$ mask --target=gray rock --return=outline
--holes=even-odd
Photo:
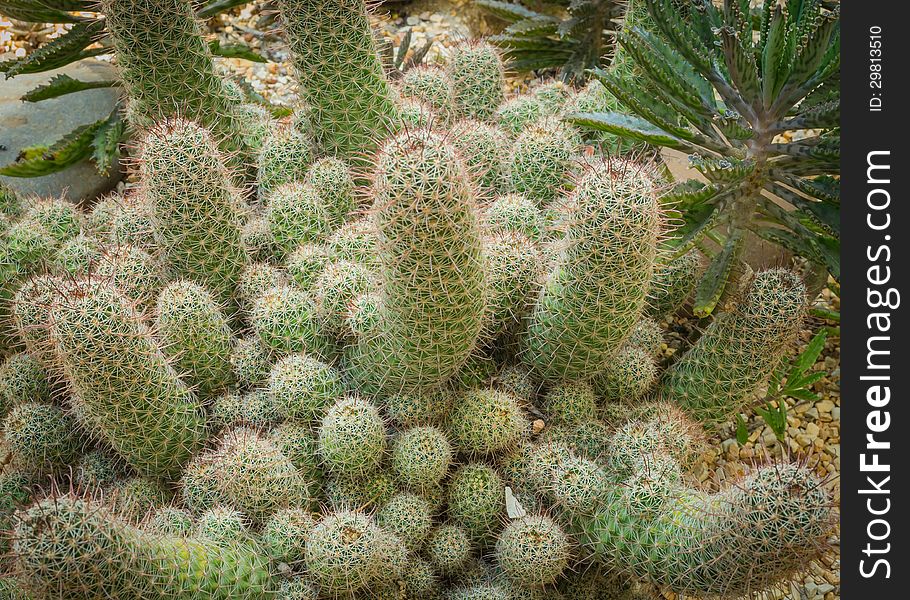
[[[17,76],[5,81],[0,73],[0,168],[13,162],[24,147],[53,143],[78,126],[91,123],[107,116],[114,107],[118,98],[117,87],[88,90],[34,103],[20,101],[23,95],[39,85],[45,84],[56,74],[66,74],[75,79],[87,81],[116,79],[116,69],[109,63],[91,59],[87,59],[50,72]],[[57,173],[35,178],[17,178],[0,176],[0,181],[23,196],[56,197],[65,195],[74,202],[86,202],[112,189],[121,178],[119,165],[107,176],[100,175],[91,161],[85,160]],[[9,55],[0,58],[9,59]]]

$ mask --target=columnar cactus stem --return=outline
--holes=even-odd
[[[184,463],[201,447],[206,435],[205,419],[196,397],[178,377],[132,304],[115,289],[97,280],[85,279],[55,301],[51,311],[51,338],[60,358],[67,382],[81,402],[101,436],[139,472],[155,477],[174,478]]]
[[[228,173],[209,133],[197,125],[183,120],[162,125],[148,135],[142,154],[141,170],[145,192],[154,209],[160,238],[171,267],[177,274],[207,286],[218,301],[225,302],[231,299],[242,271],[249,261],[242,239],[243,215],[242,201],[233,187]]]
[[[283,20],[285,33],[292,52],[295,69],[301,84],[301,96],[310,108],[315,141],[324,154],[352,160],[362,158],[385,136],[395,111],[390,88],[383,71],[369,23],[364,0],[280,0],[278,4]]]
[[[221,149],[230,155],[242,159],[247,151],[242,142],[242,128],[235,111],[236,105],[226,91],[221,77],[216,73],[211,53],[194,16],[192,3],[188,0],[101,0],[101,7],[117,53],[117,61],[129,100],[129,116],[133,124],[141,129],[146,129],[162,120],[175,116],[196,120],[211,130]]]
[[[434,388],[455,374],[467,360],[479,336],[483,322],[486,294],[486,279],[481,232],[470,181],[457,152],[442,136],[425,131],[400,134],[387,143],[379,157],[373,184],[374,201],[373,218],[379,234],[382,297],[379,317],[371,330],[360,336],[348,354],[348,366],[352,376],[367,390],[382,389],[390,393]]]
[[[273,583],[267,559],[250,540],[233,538],[227,545],[202,538],[162,536],[131,526],[110,513],[109,509],[96,502],[65,495],[40,501],[18,515],[19,521],[12,534],[13,555],[28,589],[40,595],[69,600],[92,598],[145,598],[149,599],[200,598],[223,600],[242,598],[255,600],[273,597]]]
[[[645,170],[627,163],[605,162],[594,165],[580,180],[569,202],[568,226],[563,249],[541,292],[529,323],[523,360],[544,379],[589,379],[606,366],[606,362],[619,348],[641,316],[653,270],[661,226],[661,217],[654,187]]]

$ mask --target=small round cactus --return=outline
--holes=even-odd
[[[91,492],[100,488],[108,488],[119,478],[124,474],[124,467],[121,461],[101,450],[96,449],[85,453],[80,457],[73,470],[74,479],[79,485],[81,489]]]
[[[329,263],[332,253],[325,245],[306,243],[300,245],[287,259],[285,264],[288,274],[292,280],[301,290],[308,291],[313,287],[325,267]]]
[[[200,515],[195,525],[195,534],[200,537],[206,538],[216,543],[227,544],[243,538],[249,535],[249,526],[248,521],[241,512],[231,508],[223,507],[214,507]]]
[[[276,252],[275,241],[268,222],[263,216],[258,215],[249,219],[244,225],[241,231],[241,241],[251,261],[266,262],[274,260]]]
[[[630,403],[638,400],[645,396],[656,380],[658,371],[651,353],[639,347],[626,347],[621,350],[611,359],[607,368],[593,379],[593,383],[598,395],[604,400]]]
[[[289,181],[272,189],[268,195],[264,215],[267,222],[279,257],[287,257],[303,242],[322,242],[331,231],[331,217],[319,194],[311,185],[297,181]]]
[[[317,313],[324,323],[327,329],[339,336],[345,335],[345,322],[351,306],[355,299],[373,289],[376,283],[373,274],[361,264],[348,261],[340,260],[327,264],[313,285],[312,290],[316,301]]]
[[[191,514],[183,509],[171,506],[166,506],[155,511],[148,523],[148,530],[155,533],[167,536],[187,536],[193,533],[194,526],[193,519]]]
[[[469,172],[476,182],[479,193],[486,194],[496,193],[500,188],[509,147],[505,133],[494,125],[471,119],[464,119],[454,124],[450,131],[450,138],[453,145],[457,150]]]
[[[484,240],[484,249],[487,257],[488,279],[488,300],[485,330],[484,334],[491,338],[518,330],[531,307],[532,299],[538,290],[544,271],[545,260],[534,242],[522,234],[515,232],[500,232],[492,235]]]
[[[30,354],[23,352],[9,356],[0,366],[0,419],[16,405],[27,402],[45,402],[50,400],[51,394],[51,387],[45,367],[35,358]]]
[[[383,533],[370,517],[362,513],[343,511],[329,514],[313,527],[306,541],[305,550],[305,563],[307,572],[325,593],[336,594],[361,590],[378,581],[387,567],[381,545]]]
[[[336,474],[353,476],[367,474],[377,469],[383,458],[387,446],[385,426],[378,410],[373,404],[357,396],[351,396],[340,400],[331,407],[323,418],[319,428],[318,439],[319,452],[328,470]]]
[[[263,549],[271,559],[291,565],[298,564],[304,560],[307,540],[316,523],[313,515],[306,511],[298,508],[290,508],[280,510],[272,515],[264,524],[260,537]]]
[[[446,73],[451,83],[451,102],[454,113],[459,117],[466,117],[484,120],[491,118],[504,98],[504,67],[499,53],[491,44],[481,41],[466,41],[457,46],[446,67]]]
[[[631,331],[625,343],[626,346],[639,348],[651,356],[654,356],[658,354],[664,341],[661,326],[654,320],[644,316],[635,326]]]
[[[287,417],[309,423],[319,421],[335,403],[343,399],[345,388],[340,375],[335,368],[306,354],[299,353],[282,358],[273,366],[268,378],[267,391],[278,410]]]
[[[358,203],[355,194],[355,186],[349,165],[342,160],[332,157],[325,157],[314,162],[307,170],[304,181],[312,187],[321,201],[321,205],[327,210],[334,228],[344,223],[348,215],[357,208]]]
[[[425,489],[437,484],[444,478],[453,459],[453,450],[443,431],[433,426],[421,426],[405,430],[398,434],[392,445],[391,466],[399,481],[405,486],[417,489]]]
[[[102,242],[91,235],[80,234],[63,243],[58,250],[54,260],[54,271],[74,275],[83,275],[88,273],[92,267],[101,261],[103,254],[101,248]]]
[[[245,267],[238,278],[236,293],[244,306],[253,306],[258,297],[272,288],[281,286],[285,284],[285,279],[281,271],[276,267],[267,263],[260,262],[250,264]]]
[[[540,241],[545,233],[545,224],[543,214],[535,202],[522,194],[509,193],[496,198],[485,210],[486,226],[490,232],[503,231],[511,231],[526,235],[531,240]]]
[[[244,394],[233,392],[225,393],[213,399],[209,411],[209,420],[213,430],[219,430],[225,427],[230,427],[243,424],[255,427],[264,427],[278,420],[282,413],[276,405],[274,399],[266,390],[257,389]]]
[[[135,302],[144,309],[153,307],[159,291],[164,283],[165,275],[162,263],[139,247],[126,245],[107,250],[98,265],[96,271],[98,277],[106,279],[129,299]]]
[[[531,95],[520,95],[507,100],[497,109],[495,117],[497,123],[513,137],[518,137],[521,133],[534,124],[547,114],[547,110],[544,104],[537,98]]]
[[[517,398],[509,393],[494,389],[475,389],[466,391],[457,398],[455,408],[450,418],[449,432],[458,448],[465,453],[483,455],[505,450],[517,444],[526,430],[526,421]]]
[[[353,509],[374,512],[383,508],[396,492],[396,484],[394,478],[388,473],[381,471],[377,471],[364,475],[341,475],[330,478],[325,484],[325,495],[329,505],[335,510],[346,510]]]
[[[558,425],[576,425],[596,419],[597,411],[597,400],[594,390],[591,385],[585,382],[555,384],[543,397],[542,404],[543,410],[553,424]]]
[[[278,128],[271,131],[271,135],[266,138],[258,155],[258,174],[257,178],[259,198],[263,199],[270,198],[280,187],[296,180],[303,181],[312,151],[311,142],[305,134],[289,128]]]
[[[81,226],[81,214],[73,203],[63,199],[43,199],[32,202],[27,208],[23,217],[24,222],[31,222],[40,226],[54,239],[57,244],[61,244],[75,237],[79,233]]]
[[[437,527],[429,536],[426,546],[426,554],[433,566],[443,575],[450,575],[458,572],[468,561],[472,552],[472,546],[470,538],[466,530],[459,525],[447,523]]]
[[[423,545],[433,526],[433,518],[431,505],[427,500],[411,493],[401,492],[389,499],[377,514],[377,523],[383,528],[398,536],[410,549],[417,550]]]
[[[482,541],[488,539],[494,532],[494,528],[499,525],[505,507],[504,496],[504,482],[498,473],[490,466],[478,463],[473,463],[464,466],[455,473],[449,486],[448,501],[448,512],[450,517],[464,527],[472,539]]]
[[[80,450],[80,441],[73,420],[58,407],[53,405],[31,402],[23,402],[14,407],[2,422],[3,438],[17,465],[29,469],[44,469],[61,467],[74,461]]]
[[[241,388],[250,388],[260,384],[268,378],[271,368],[271,358],[268,350],[261,342],[257,335],[237,339],[231,352],[230,359],[232,374],[233,378]]]
[[[675,313],[685,302],[692,292],[698,280],[698,274],[701,267],[701,260],[697,250],[693,250],[667,262],[661,263],[657,266],[652,280],[649,304],[646,309],[647,314],[655,318],[661,318]]]
[[[529,371],[524,365],[518,364],[505,366],[496,377],[495,381],[498,388],[512,395],[525,403],[530,403],[537,392],[538,387],[535,383]]]
[[[230,385],[232,373],[230,359],[233,344],[232,333],[226,318],[210,293],[200,285],[184,280],[177,280],[167,285],[158,296],[156,326],[166,352],[187,383],[195,387],[202,396],[208,396]]]
[[[302,474],[306,478],[314,482],[319,482],[322,477],[316,439],[309,427],[290,421],[286,421],[268,431],[268,439],[277,446]]]
[[[323,357],[329,353],[329,342],[323,331],[317,316],[315,303],[312,297],[308,294],[288,285],[282,285],[271,288],[259,296],[255,301],[249,316],[253,328],[262,344],[272,352],[280,356],[298,352],[307,352],[317,357]]]
[[[506,526],[496,542],[496,557],[497,563],[507,578],[519,586],[532,588],[554,584],[568,567],[570,555],[570,544],[568,536],[552,518],[542,515],[536,515],[513,520]]]
[[[414,98],[428,104],[436,114],[447,120],[452,112],[450,101],[451,90],[449,80],[446,75],[445,70],[438,66],[432,65],[419,65],[406,71],[399,84],[398,91],[402,96]]]
[[[572,177],[577,152],[578,140],[569,126],[554,118],[544,118],[525,128],[514,144],[507,160],[512,191],[526,196],[540,207],[544,207],[560,196]]]

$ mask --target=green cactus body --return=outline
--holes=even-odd
[[[497,50],[491,44],[481,41],[467,41],[460,44],[455,50],[447,65],[446,72],[451,84],[451,103],[455,115],[461,118],[465,117],[486,120],[490,119],[503,101],[505,80],[503,63]]]
[[[386,398],[383,404],[387,416],[396,424],[404,428],[416,426],[441,424],[447,417],[454,406],[455,394],[444,388],[434,390],[408,394],[394,394]]]
[[[507,578],[516,585],[527,588],[537,588],[554,584],[568,566],[570,555],[570,543],[567,535],[552,518],[541,515],[535,515],[513,520],[506,526],[496,542],[496,555],[497,563]]]
[[[433,518],[431,506],[428,501],[412,493],[402,492],[392,497],[380,510],[377,515],[377,523],[383,528],[398,536],[411,550],[418,550],[422,545],[431,531],[433,524]]]
[[[436,114],[445,120],[451,118],[452,108],[450,102],[451,89],[449,80],[446,75],[445,70],[438,66],[432,65],[419,65],[406,71],[400,82],[398,89],[402,96],[414,98],[429,105]]]
[[[362,513],[343,511],[325,516],[313,529],[306,542],[305,559],[307,571],[324,592],[330,594],[358,591],[379,580],[388,567],[381,545],[383,533],[370,517]]]
[[[498,390],[481,388],[463,392],[455,401],[455,408],[449,420],[449,431],[457,447],[463,452],[468,454],[487,455],[506,450],[516,445],[525,431],[527,423],[517,398],[509,393]]]
[[[731,598],[744,596],[755,590],[763,589],[805,566],[830,530],[832,520],[829,497],[816,477],[807,468],[791,465],[771,465],[757,470],[726,490],[712,495],[671,486],[656,510],[643,511],[626,490],[614,488],[608,500],[593,516],[576,515],[574,521],[583,541],[593,549],[595,560],[608,565],[622,565],[629,572],[679,594]]]
[[[498,124],[513,138],[520,136],[522,132],[545,116],[547,112],[543,103],[532,95],[519,95],[504,102],[496,111],[495,117]]]
[[[306,540],[317,523],[314,518],[308,511],[297,508],[290,508],[281,510],[272,515],[264,525],[261,535],[263,550],[274,560],[280,561],[290,565],[299,564],[304,560]]]
[[[522,132],[515,141],[507,160],[511,190],[516,193],[524,195],[535,202],[540,207],[545,207],[558,198],[568,186],[573,176],[579,142],[578,137],[570,127],[555,117],[546,117],[522,128]]]
[[[616,401],[630,403],[637,401],[646,395],[656,381],[658,372],[654,359],[648,352],[638,347],[624,347],[616,355],[612,357],[607,368],[595,377],[592,381],[599,397],[607,401]]]
[[[285,184],[295,181],[303,181],[307,171],[307,167],[312,158],[312,145],[310,139],[304,134],[290,128],[282,128],[274,130],[265,141],[258,157],[258,170],[257,177],[258,195],[260,199],[266,199],[275,190]]]
[[[504,507],[504,482],[496,470],[486,464],[472,463],[464,466],[455,473],[449,486],[448,495],[448,515],[464,528],[473,540],[487,541],[500,524]]]
[[[382,509],[394,495],[397,491],[396,482],[390,474],[382,471],[375,471],[368,474],[342,474],[329,478],[325,485],[325,494],[329,506],[334,510],[346,510],[355,509],[365,511],[375,512]]]
[[[264,217],[258,215],[249,219],[244,226],[241,233],[243,244],[251,260],[263,263],[274,262],[275,249],[275,242],[268,224]]]
[[[81,234],[65,242],[58,250],[53,262],[52,271],[74,275],[83,275],[88,273],[90,269],[102,260],[101,241],[89,235]]]
[[[299,288],[305,291],[311,290],[322,271],[330,261],[332,252],[326,246],[319,244],[303,243],[287,258],[285,266],[290,277]]]
[[[433,565],[442,575],[449,575],[458,572],[469,560],[472,550],[472,545],[468,534],[464,528],[456,524],[446,523],[437,527],[431,534],[427,542],[426,551],[427,556]]]
[[[272,288],[280,286],[286,283],[284,275],[280,269],[268,263],[259,262],[246,265],[238,280],[236,291],[237,296],[245,307],[252,307],[258,297]]]
[[[207,509],[220,504],[234,507],[257,523],[263,522],[274,513],[283,508],[306,506],[310,502],[312,485],[275,444],[263,435],[245,427],[227,431],[220,439],[217,447],[196,457],[188,469],[183,481],[183,492],[188,506]],[[207,496],[218,501],[209,506]]]
[[[80,450],[80,440],[73,419],[55,405],[31,402],[23,402],[13,408],[2,422],[2,433],[7,447],[12,453],[12,458],[16,465],[26,469],[42,470],[62,467],[74,461]]]
[[[490,232],[509,231],[523,234],[533,241],[541,241],[545,232],[544,215],[534,202],[519,194],[506,194],[495,199],[487,208],[485,212],[485,226]]]
[[[105,238],[114,246],[133,245],[146,252],[153,253],[158,249],[160,241],[158,236],[154,208],[145,195],[140,192],[124,199],[122,203],[112,215],[110,225]]]
[[[477,184],[478,192],[487,195],[499,191],[502,186],[509,146],[505,133],[497,126],[470,119],[464,119],[454,124],[450,131],[450,140],[460,155],[468,171]]]
[[[330,216],[315,189],[310,185],[296,181],[292,181],[275,188],[269,196],[265,211],[265,217],[271,232],[279,258],[286,257],[296,250],[300,244],[308,242],[313,243],[322,242],[331,231]]]
[[[16,405],[27,402],[42,402],[49,401],[51,396],[51,389],[47,370],[36,358],[25,352],[10,355],[0,366],[0,420]]]
[[[329,342],[317,317],[315,302],[310,295],[288,285],[281,285],[269,289],[257,298],[249,316],[251,324],[261,343],[272,352],[280,356],[298,352],[307,352],[316,357],[326,357],[330,352]]]
[[[147,252],[138,247],[130,245],[123,245],[106,251],[96,269],[97,276],[106,279],[125,296],[138,304],[143,311],[154,306],[155,299],[164,282],[166,275],[161,262]]]
[[[269,376],[266,389],[279,411],[287,417],[307,423],[318,422],[336,402],[342,400],[346,390],[339,373],[335,368],[317,359],[305,354],[294,354],[279,360],[273,367]]]
[[[56,598],[71,600],[106,597],[192,600],[200,598],[223,600],[234,598],[264,599],[272,596],[273,584],[267,560],[252,543],[237,539],[227,546],[200,538],[173,537],[144,531],[124,522],[96,503],[69,495],[43,500],[22,512],[13,534],[13,556],[28,588],[43,596],[49,590],[54,590]]]
[[[758,274],[741,302],[730,312],[718,316],[692,348],[676,363],[663,374],[658,392],[660,399],[677,404],[701,422],[721,423],[742,410],[751,400],[758,387],[766,382],[794,341],[801,327],[806,301],[804,285],[795,274],[784,269],[771,269]]]
[[[358,202],[355,196],[355,185],[349,165],[342,160],[331,157],[325,157],[314,162],[309,168],[305,176],[305,182],[315,190],[323,206],[329,213],[332,227],[336,228],[344,223],[348,215],[356,209]]]
[[[257,336],[253,335],[237,340],[232,351],[230,359],[233,378],[241,388],[249,389],[265,381],[270,373],[272,364],[268,349],[263,345]]]
[[[419,490],[430,488],[440,482],[445,476],[454,457],[452,447],[442,430],[433,426],[421,426],[402,431],[396,438],[392,446],[392,468],[401,483],[408,487]]]
[[[522,234],[515,232],[501,232],[487,237],[483,242],[487,259],[489,293],[484,336],[493,340],[501,334],[517,333],[527,313],[544,272],[545,260],[534,242]]]
[[[388,142],[378,159],[373,186],[374,199],[373,220],[379,233],[381,290],[380,317],[374,331],[360,335],[347,354],[349,372],[365,392],[380,389],[388,393],[407,392],[436,387],[456,373],[468,358],[480,333],[486,297],[481,235],[469,179],[456,151],[438,134],[422,131],[400,135]]]
[[[319,452],[328,470],[338,475],[351,477],[372,473],[379,467],[385,453],[387,444],[385,426],[378,410],[373,404],[361,398],[352,396],[338,401],[328,411],[323,418],[319,428],[318,441]]]
[[[73,238],[80,233],[82,222],[82,217],[75,204],[63,199],[42,199],[32,203],[27,208],[23,217],[23,221],[38,224],[50,234],[57,244],[61,244]]]
[[[177,376],[132,305],[120,294],[108,285],[89,279],[81,281],[76,289],[57,299],[51,310],[51,336],[59,354],[66,379],[81,399],[103,438],[138,471],[156,477],[175,477],[183,465],[202,444],[206,434],[204,417],[195,396]]]
[[[249,258],[242,241],[243,211],[242,202],[232,185],[222,159],[207,131],[190,122],[176,121],[150,133],[143,148],[141,166],[145,194],[154,207],[158,234],[171,268],[176,274],[205,285],[221,303],[231,299],[239,277]]]
[[[576,425],[591,421],[596,419],[597,407],[595,392],[591,385],[585,382],[556,383],[543,397],[542,408],[549,419],[554,425]]]
[[[376,285],[375,277],[367,268],[360,264],[341,260],[327,264],[313,286],[318,315],[323,321],[327,330],[339,337],[348,337],[351,333],[346,326],[346,320],[350,312],[350,308],[356,298],[373,290]]]
[[[245,161],[248,149],[242,144],[243,130],[235,111],[236,103],[225,90],[221,77],[216,73],[211,52],[194,17],[192,3],[187,0],[103,0],[100,6],[117,52],[120,76],[126,88],[130,108],[128,112],[134,126],[145,130],[173,116],[196,120],[211,130],[221,149],[239,166]]]
[[[684,304],[694,289],[698,279],[701,263],[698,251],[694,250],[666,263],[661,263],[656,266],[651,288],[651,298],[645,312],[653,318],[662,318],[673,314]]]
[[[581,178],[570,202],[573,207],[573,215],[554,269],[547,278],[529,321],[523,360],[544,379],[588,379],[603,368],[610,357],[617,351],[639,319],[645,304],[661,229],[661,216],[652,182],[631,164],[603,162],[594,166]]]
[[[232,334],[226,318],[220,310],[209,292],[197,284],[186,281],[175,281],[164,288],[158,298],[156,327],[165,353],[174,360],[174,365],[183,375],[185,381],[197,389],[202,396],[209,396],[233,383],[230,359],[233,343]]]
[[[385,135],[394,111],[390,86],[385,77],[367,16],[364,0],[282,0],[279,4],[286,36],[293,55],[293,62],[301,87],[302,98],[310,108],[310,115],[316,144],[324,154],[350,160],[362,159]]]

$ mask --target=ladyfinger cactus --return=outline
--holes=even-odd
[[[692,348],[662,376],[658,393],[662,400],[675,403],[701,422],[721,423],[741,411],[751,400],[758,387],[765,383],[795,340],[801,326],[806,304],[806,289],[796,274],[784,269],[772,269],[758,273],[742,300],[732,311],[718,316]]]
[[[653,184],[647,175],[631,164],[619,161],[594,164],[580,180],[570,200],[572,211],[563,247],[538,299],[529,323],[523,360],[545,379],[585,379],[604,368],[608,359],[617,351],[642,314],[651,277],[661,229],[661,218]]]
[[[229,546],[201,538],[163,535],[142,530],[121,520],[103,505],[71,495],[43,499],[20,513],[12,537],[12,555],[25,588],[41,598],[51,589],[55,598],[66,600],[109,597],[146,598],[156,600],[179,598],[205,598],[213,600],[236,598],[263,599],[272,597],[273,583],[267,560],[253,543],[235,538]]]
[[[81,400],[102,437],[139,472],[155,477],[174,477],[204,441],[206,434],[205,420],[196,397],[179,378],[130,302],[112,287],[93,279],[85,279],[63,296],[56,299],[51,310],[51,336],[68,383]]]
[[[158,297],[156,326],[165,353],[173,359],[173,364],[183,376],[184,381],[196,388],[202,396],[208,396],[232,384],[232,375],[230,359],[233,343],[232,334],[226,318],[208,291],[201,286],[188,281],[177,280],[165,287]]]
[[[385,77],[367,16],[364,0],[281,0],[279,7],[303,99],[309,107],[315,142],[322,154],[352,160],[359,159],[379,142],[386,133],[394,110],[390,87]]]
[[[232,298],[240,274],[249,259],[242,241],[243,211],[240,197],[232,185],[221,155],[215,147],[211,135],[198,125],[185,121],[175,121],[152,130],[145,141],[140,164],[145,194],[154,207],[158,234],[171,268],[176,274],[206,286],[221,303]]]
[[[485,120],[491,118],[503,99],[505,80],[502,60],[497,50],[491,45],[482,41],[465,41],[458,46],[447,65],[446,72],[451,83],[451,103],[456,116]]]
[[[480,333],[486,297],[482,244],[474,199],[467,173],[455,150],[442,136],[426,131],[400,134],[388,142],[379,155],[373,183],[374,202],[372,219],[378,231],[381,263],[381,315],[376,330],[360,336],[347,355],[350,375],[367,391],[380,389],[389,393],[420,390],[437,386],[456,373],[468,358]]]
[[[141,129],[147,129],[162,121],[175,116],[196,120],[211,131],[220,148],[239,166],[248,158],[240,123],[235,111],[236,103],[225,90],[222,79],[216,72],[211,52],[194,17],[192,3],[187,0],[103,0],[101,7],[117,53],[120,76],[126,88],[130,108],[128,113],[133,125]]]

